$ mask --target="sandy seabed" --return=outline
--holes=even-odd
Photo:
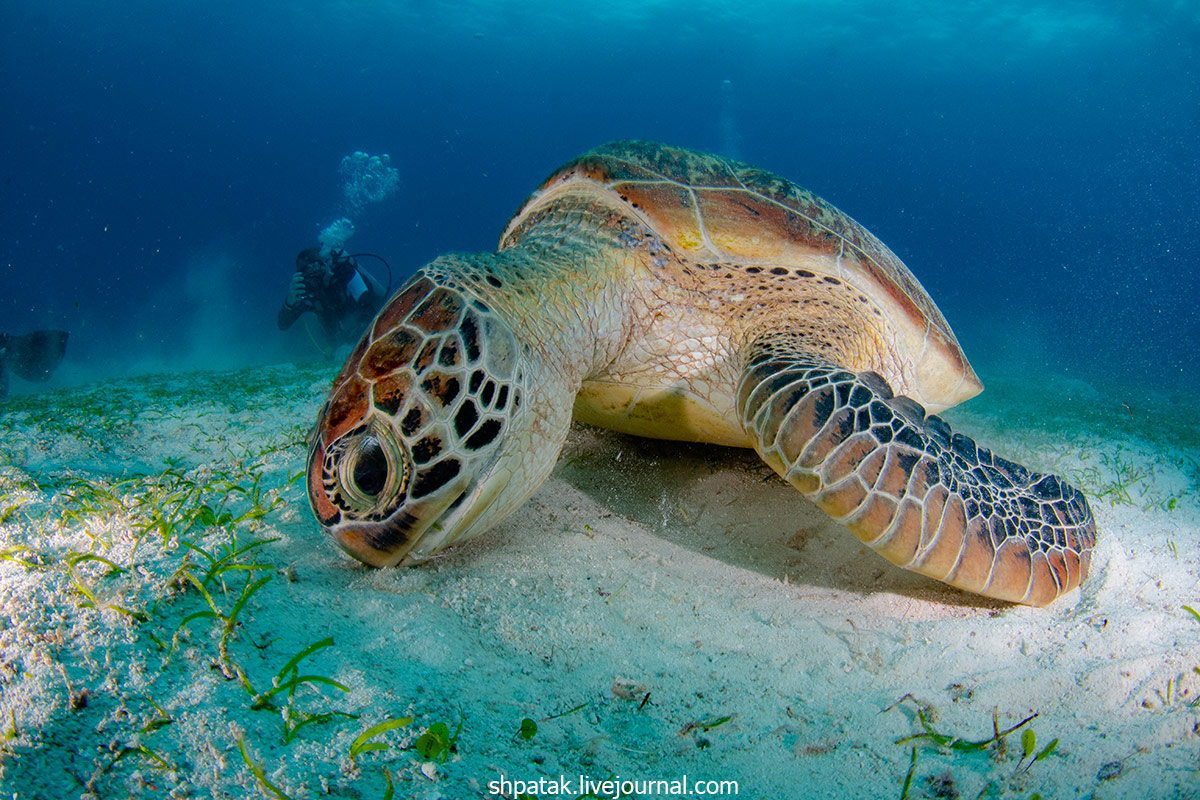
[[[1154,408],[1134,408],[1081,384],[1030,389],[1028,380],[996,381],[982,397],[945,415],[956,429],[1033,468],[1063,473],[1089,493],[1101,537],[1085,587],[1042,610],[983,601],[887,564],[782,482],[750,452],[641,440],[582,427],[573,430],[555,474],[521,510],[491,533],[421,568],[371,571],[344,557],[322,536],[303,495],[304,441],[334,370],[287,365],[230,372],[143,377],[8,399],[0,412],[0,798],[229,797],[474,798],[525,788],[539,797],[611,796],[611,787],[581,782],[619,779],[647,798],[683,786],[758,798],[1200,798],[1200,648],[1200,606],[1200,440],[1193,403],[1164,397]]]

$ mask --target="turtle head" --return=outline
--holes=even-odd
[[[517,479],[532,425],[522,404],[524,379],[519,347],[511,329],[486,304],[453,287],[441,286],[420,272],[383,308],[340,372],[311,437],[306,484],[313,513],[341,548],[364,563],[379,567],[423,561],[444,547],[488,529],[521,504],[533,490]]]

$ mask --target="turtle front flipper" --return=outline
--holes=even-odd
[[[976,445],[908,397],[894,396],[887,382],[874,372],[856,373],[796,351],[794,347],[770,342],[753,347],[738,385],[738,414],[758,453],[786,480],[891,562],[968,591],[1012,602],[1043,606],[1080,584],[1086,575],[1095,538],[1095,522],[1083,494],[1054,475],[1033,473]]]

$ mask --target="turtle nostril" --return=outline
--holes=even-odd
[[[358,489],[365,495],[372,497],[379,495],[386,483],[388,472],[388,466],[386,457],[377,439],[373,437],[365,437],[361,445],[353,469],[353,479]]]

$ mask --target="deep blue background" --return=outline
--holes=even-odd
[[[1116,381],[1149,390],[1198,384],[1200,228],[1200,10],[1171,0],[1122,3],[1002,1],[640,2],[577,5],[558,2],[213,2],[7,0],[0,9],[0,81],[3,202],[0,206],[0,331],[63,326],[74,334],[60,381],[142,370],[311,356],[302,330],[281,334],[273,326],[295,253],[340,213],[339,161],[354,149],[390,154],[402,177],[401,194],[358,215],[351,249],[376,251],[391,260],[398,278],[445,250],[492,249],[504,222],[528,192],[559,163],[610,138],[641,137],[715,150],[783,174],[827,197],[873,230],[908,262],[946,314],[986,382],[988,370],[1031,370],[1106,386]]]

